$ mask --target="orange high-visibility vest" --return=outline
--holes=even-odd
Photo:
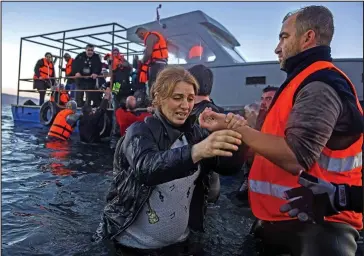
[[[168,59],[168,52],[167,43],[163,35],[155,31],[151,31],[153,32],[147,32],[144,38],[144,44],[146,47],[146,43],[147,37],[151,34],[152,34],[156,35],[159,39],[159,41],[153,46],[153,50],[151,58],[151,61],[163,60]]]
[[[58,138],[61,140],[68,140],[72,133],[74,129],[75,128],[71,126],[67,123],[66,119],[69,115],[73,114],[73,111],[69,109],[64,109],[58,113],[49,131],[48,136],[50,136]]]
[[[280,221],[293,219],[286,214],[280,213],[279,207],[288,202],[283,199],[284,191],[295,187],[299,187],[298,181],[298,177],[294,176],[271,162],[265,158],[257,154],[252,165],[249,177],[249,198],[253,214],[259,219],[267,221]],[[359,139],[346,149],[340,150],[331,150],[325,146],[320,156],[308,171],[312,175],[329,182],[359,186],[362,185],[361,173],[362,165],[362,155],[363,133]],[[285,87],[268,113],[261,129],[263,133],[284,137],[285,128],[293,105],[293,99],[296,91],[304,80],[310,75],[322,69],[332,69],[338,72],[344,77],[350,85],[356,99],[358,109],[363,113],[353,84],[347,76],[330,62],[324,61],[317,61],[302,71]],[[359,230],[363,228],[362,219],[362,214],[351,211],[342,211],[341,213],[330,217],[325,217],[326,221],[346,223]]]
[[[67,63],[66,66],[66,71],[65,69],[66,76],[70,76],[71,75],[72,67],[73,60],[74,59],[70,58]]]

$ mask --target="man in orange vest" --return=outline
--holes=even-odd
[[[282,248],[293,255],[308,255],[312,256],[325,255],[335,256],[339,255],[354,256],[357,248],[356,241],[359,237],[358,230],[363,229],[362,214],[344,210],[337,214],[315,223],[300,222],[296,217],[293,221],[288,213],[280,211],[280,207],[288,202],[287,191],[299,186],[298,174],[304,171],[317,178],[333,183],[354,186],[362,186],[362,180],[363,112],[356,93],[355,87],[347,76],[332,63],[330,44],[333,36],[334,28],[332,13],[324,6],[309,6],[289,14],[284,18],[279,38],[279,43],[275,51],[279,58],[281,68],[287,73],[287,77],[276,94],[270,107],[260,132],[247,126],[245,120],[231,119],[233,115],[218,114],[208,110],[200,115],[200,125],[211,130],[223,127],[235,130],[242,134],[242,141],[250,147],[256,154],[249,176],[249,199],[253,214],[262,221],[262,228],[259,233],[266,248]]]
[[[66,65],[65,69],[64,67],[63,69],[61,65],[60,67],[61,71],[65,72],[65,74],[67,77],[76,75],[72,72],[72,64],[74,59],[72,58],[71,58],[70,54],[66,53],[63,55]],[[72,78],[68,78],[67,81],[65,88],[67,90],[75,90],[76,86],[75,81],[76,80]],[[75,99],[75,91],[71,91],[70,94],[71,99]]]
[[[42,105],[44,102],[46,91],[47,88],[51,88],[52,85],[54,85],[55,81],[54,79],[49,79],[55,77],[55,72],[53,62],[53,57],[51,53],[47,52],[44,58],[38,60],[34,68],[34,74],[33,78],[34,80],[33,84],[33,88],[38,90],[39,92],[39,105]]]
[[[137,36],[144,42],[145,47],[144,55],[142,61],[142,65],[141,70],[143,70],[143,65],[148,67],[148,84],[149,90],[156,79],[157,75],[161,70],[165,68],[168,63],[168,53],[167,42],[163,35],[156,31],[149,31],[143,27],[139,27],[136,31]]]
[[[80,116],[79,114],[76,114],[77,108],[77,104],[75,101],[71,100],[66,104],[66,108],[58,113],[48,133],[48,139],[55,140],[67,141],[70,137],[75,127]]]

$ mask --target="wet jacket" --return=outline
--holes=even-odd
[[[166,182],[188,176],[197,170],[198,165],[193,163],[191,155],[191,147],[208,136],[208,132],[197,125],[191,120],[187,120],[184,126],[179,129],[172,127],[160,113],[156,112],[153,116],[146,118],[144,122],[137,122],[130,126],[122,142],[121,139],[116,147],[114,158],[114,178],[107,196],[107,203],[104,209],[101,222],[94,237],[97,242],[103,239],[112,239],[121,233],[133,223],[155,186]],[[224,175],[231,175],[239,171],[242,166],[241,150],[234,153],[233,157],[225,158],[218,157],[202,160],[200,175],[197,180],[190,207],[189,227],[193,230],[203,231],[203,226],[208,190],[204,182],[204,178],[212,168]],[[168,151],[175,141],[184,134],[190,145]]]
[[[79,127],[80,141],[88,143],[92,143],[99,142],[101,138],[100,136],[100,132],[102,131],[104,124],[105,113],[106,113],[108,105],[108,100],[104,99],[103,99],[101,103],[99,108],[97,109],[95,113],[87,115],[82,115],[80,118],[79,123]]]

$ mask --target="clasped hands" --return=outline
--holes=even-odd
[[[221,113],[215,113],[211,108],[207,108],[199,115],[199,121],[201,128],[205,128],[211,132],[212,132],[206,139],[197,144],[193,146],[192,151],[192,158],[195,163],[205,158],[208,158],[216,156],[225,156],[227,157],[232,156],[232,151],[237,151],[242,143],[242,136],[240,132],[238,132],[240,128],[247,125],[247,123],[245,119],[239,115],[234,114],[230,113],[226,115]]]

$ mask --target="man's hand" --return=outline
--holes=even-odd
[[[298,183],[302,186],[285,191],[286,199],[290,199],[297,198],[280,207],[280,211],[284,213],[288,212],[290,217],[298,217],[299,220],[304,222],[309,221],[316,223],[323,223],[324,219],[324,216],[331,216],[339,213],[335,205],[335,195],[338,191],[338,188],[336,184],[332,184],[323,180],[317,178],[304,171],[301,171]]]
[[[75,77],[81,77],[81,74],[79,72],[75,74]]]
[[[104,94],[104,99],[110,100],[111,98],[111,89],[108,87],[107,87]]]
[[[93,73],[91,76],[91,78],[96,79],[98,75]]]
[[[224,156],[228,157],[233,155],[231,151],[237,151],[240,144],[241,146],[241,135],[235,131],[229,130],[223,130],[215,132],[211,134],[204,140],[197,144],[192,147],[192,158],[194,163],[198,162],[205,158],[209,158],[217,156]]]

